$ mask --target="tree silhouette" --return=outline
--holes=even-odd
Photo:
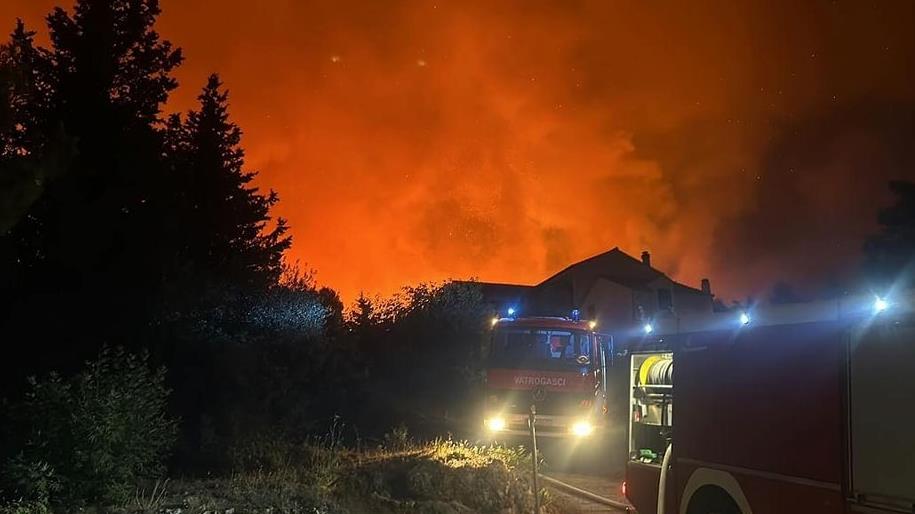
[[[892,284],[903,286],[911,284],[915,275],[915,201],[915,183],[907,181],[891,181],[888,186],[895,196],[895,202],[892,206],[882,209],[878,215],[878,222],[882,227],[881,232],[868,239],[865,244],[865,273],[875,286],[884,288]]]
[[[163,135],[159,127],[159,109],[177,83],[170,73],[181,61],[181,54],[152,29],[160,10],[156,0],[78,0],[71,14],[58,8],[47,17],[51,49],[34,49],[31,33],[18,24],[8,51],[15,87],[5,100],[16,130],[3,139],[4,152],[27,156],[31,161],[9,166],[17,172],[42,178],[41,187],[23,202],[27,209],[0,238],[0,274],[10,278],[0,295],[7,321],[5,339],[14,343],[29,338],[28,350],[45,357],[32,361],[37,365],[70,369],[97,352],[100,343],[132,341],[147,328],[160,291],[175,266],[175,188],[165,173]],[[52,158],[67,143],[73,146],[70,160]],[[49,174],[47,162],[61,163],[59,172]]]
[[[7,45],[0,46],[0,235],[5,234],[25,213],[40,196],[47,181],[56,178],[66,167],[72,155],[72,140],[55,133],[49,144],[41,125],[47,114],[48,85],[42,82],[40,67],[43,62],[43,53],[32,44],[35,33],[27,30],[19,19]],[[0,262],[9,261],[7,257],[0,257]]]
[[[19,158],[40,152],[44,144],[48,127],[42,126],[45,120],[49,104],[50,84],[47,83],[47,56],[34,45],[35,32],[27,30],[21,19],[19,19],[8,43],[0,51],[0,88],[3,100],[0,110],[0,159]]]
[[[22,270],[36,277],[50,277],[57,283],[60,272],[73,279],[88,270],[111,270],[103,277],[94,277],[95,282],[120,283],[135,269],[143,269],[146,283],[132,283],[137,290],[156,282],[163,271],[154,266],[165,249],[162,238],[167,234],[158,211],[164,208],[169,196],[160,164],[161,138],[155,126],[160,107],[177,84],[169,74],[181,61],[180,52],[161,40],[152,28],[159,11],[156,0],[79,0],[72,16],[58,7],[48,18],[52,50],[33,54],[31,76],[50,91],[43,92],[47,97],[47,114],[39,125],[46,132],[58,127],[77,141],[77,156],[61,180],[51,182],[15,235]],[[20,47],[28,49],[30,37],[19,36]],[[33,154],[41,152],[39,146],[24,149]]]
[[[244,170],[244,151],[240,148],[241,130],[228,118],[228,92],[223,90],[218,75],[211,75],[199,98],[199,109],[188,113],[186,122],[181,124],[176,116],[168,122],[168,147],[173,153],[174,171],[179,188],[182,231],[181,252],[195,275],[206,273],[212,281],[250,288],[264,289],[276,284],[282,272],[282,255],[291,242],[285,221],[281,218],[269,229],[270,209],[279,200],[274,190],[262,195],[251,183],[257,173]]]
[[[365,332],[371,327],[375,319],[375,311],[373,302],[361,292],[355,303],[353,310],[352,321],[353,329],[359,332]]]

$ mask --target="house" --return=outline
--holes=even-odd
[[[650,253],[643,252],[640,261],[617,248],[608,251],[571,265],[535,286],[491,283],[480,283],[484,297],[495,310],[504,312],[510,306],[528,315],[568,316],[574,309],[578,309],[582,318],[596,320],[603,326],[622,326],[667,315],[713,311],[713,301],[709,281],[704,279],[700,290],[677,282],[651,266]]]

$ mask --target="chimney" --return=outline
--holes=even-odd
[[[706,278],[701,279],[701,290],[704,294],[709,295],[711,295],[710,279]]]
[[[641,260],[643,264],[650,267],[651,265],[651,257],[649,252],[644,250],[641,254]]]

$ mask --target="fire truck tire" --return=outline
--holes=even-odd
[[[730,495],[723,489],[719,487],[711,485],[701,486],[693,495],[686,512],[689,514],[743,514],[740,508]]]

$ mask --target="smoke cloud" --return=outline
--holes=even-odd
[[[290,256],[317,270],[319,281],[339,289],[348,301],[361,291],[388,293],[403,284],[451,277],[535,283],[572,262],[616,246],[632,254],[650,249],[655,265],[693,286],[707,275],[718,293],[732,298],[761,292],[780,279],[811,287],[854,270],[864,237],[875,229],[876,209],[887,203],[886,180],[915,176],[912,158],[915,92],[915,4],[908,2],[568,2],[314,2],[282,0],[208,2],[163,0],[160,33],[185,49],[187,61],[178,75],[182,85],[167,109],[187,110],[209,71],[220,71],[231,92],[232,114],[244,130],[249,167],[260,171],[259,185],[279,191],[278,214],[290,219],[294,241]],[[11,0],[0,6],[0,21],[22,16],[35,28],[54,1]]]

